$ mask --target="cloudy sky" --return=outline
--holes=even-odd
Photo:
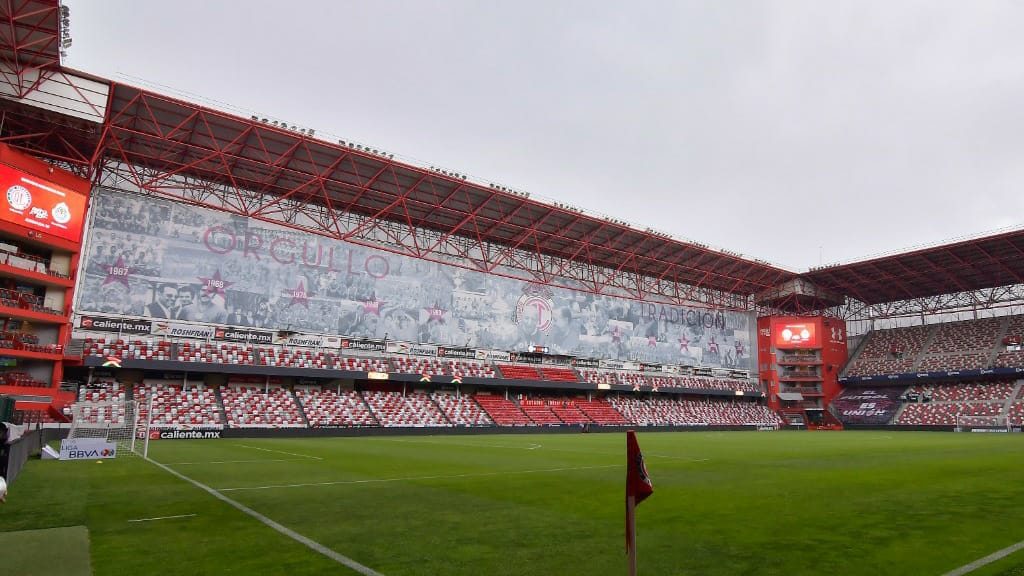
[[[399,156],[441,166],[799,270],[1022,224],[1024,212],[1024,2],[906,2],[734,1],[672,2],[416,0],[397,1],[180,1],[172,3],[64,0],[71,8],[73,44],[66,65],[96,74],[221,103],[387,149]]]

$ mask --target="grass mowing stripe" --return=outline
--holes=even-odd
[[[218,489],[222,492],[233,491],[261,490],[279,488],[294,488],[320,486],[381,483],[407,481],[443,479],[469,478],[512,475],[544,473],[611,468],[622,466],[618,464],[603,465],[546,469],[492,472],[470,473],[450,475],[437,475],[427,476],[353,480],[292,484],[286,484],[251,487],[224,488]]]
[[[1001,559],[1020,550],[1024,550],[1024,540],[1008,547],[993,553],[989,555],[944,574],[941,576],[962,576],[978,569],[986,565]]]
[[[384,576],[384,575],[348,557],[334,551],[284,526],[246,506],[222,494],[216,490],[182,474],[152,459],[144,458],[148,461],[169,473],[197,487],[282,534],[337,562],[354,570],[365,576]]]
[[[272,452],[276,453],[305,458],[319,460],[323,460],[322,457],[307,455],[303,454],[299,454],[288,452],[245,445],[240,444],[236,444],[236,446],[257,450],[268,452]]]

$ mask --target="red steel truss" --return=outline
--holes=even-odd
[[[821,288],[840,293],[869,305],[905,301],[955,293],[966,293],[991,288],[1024,284],[1024,230],[1019,230],[848,264],[813,270],[801,276]]]
[[[44,74],[30,74],[29,71],[50,71],[58,69],[60,64],[60,5],[56,0],[0,0],[0,62],[2,66],[1,80],[10,85],[13,94],[23,97],[38,86]]]
[[[546,284],[568,277],[582,290],[746,310],[750,305],[749,296],[795,276],[786,270],[638,230],[617,223],[370,154],[126,85],[113,84],[101,142],[102,184],[158,195],[283,224],[348,241],[370,244],[414,257],[465,265],[490,273],[507,274]]]
[[[547,284],[560,284],[587,291],[683,304],[696,303],[714,307],[790,313],[822,312],[847,317],[896,315],[968,307],[1001,305],[1024,298],[1024,233],[1017,231],[798,274],[601,218],[396,161],[126,85],[112,84],[106,108],[101,109],[80,92],[85,117],[104,118],[103,125],[32,105],[26,97],[50,79],[74,92],[79,89],[60,66],[61,9],[58,0],[0,0],[0,94],[0,141],[94,178],[96,184],[184,201],[411,256]]]

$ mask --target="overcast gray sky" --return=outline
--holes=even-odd
[[[1024,2],[939,2],[705,1],[701,2],[513,1],[194,1],[161,2],[64,0],[71,8],[72,45],[66,65],[117,80],[123,74],[380,147],[389,151],[797,269],[834,262],[1021,224],[1024,220]]]

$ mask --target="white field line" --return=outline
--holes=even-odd
[[[219,464],[253,463],[278,462],[286,462],[303,461],[303,458],[291,458],[289,459],[268,459],[246,460],[206,461],[208,462],[178,462],[166,463],[167,466],[196,465]]]
[[[282,488],[291,488],[323,486],[367,484],[425,480],[448,479],[533,474],[570,471],[613,468],[622,467],[618,464],[608,465],[586,466],[528,470],[492,472],[471,473],[448,475],[438,475],[411,477],[403,477],[337,481],[310,483],[284,484],[249,487],[220,488],[220,492],[259,490]]]
[[[962,576],[978,569],[984,566],[999,560],[1016,552],[1024,549],[1024,540],[1008,547],[953,570],[942,575],[943,576]]]
[[[128,522],[140,522],[157,521],[162,520],[183,518],[194,517],[198,515],[194,513],[192,514],[176,515],[172,516],[160,517],[137,519],[128,520]]]
[[[625,457],[625,451],[617,453],[554,448],[545,448],[540,444],[516,445],[486,444],[480,444],[424,440],[416,440],[387,438],[382,440],[392,442],[426,444],[433,444],[449,446],[459,446],[477,448],[501,448],[525,450],[536,450],[542,448],[546,452],[551,451],[595,455]],[[710,458],[693,458],[665,455],[645,453],[645,457],[669,459],[691,462],[705,462],[710,461]]]
[[[144,458],[148,461],[180,479],[185,481],[208,493],[280,533],[337,562],[348,567],[365,576],[382,576],[384,575],[364,565],[288,528],[244,505],[228,497],[216,490],[180,473],[172,468],[148,458]]]
[[[288,455],[311,459],[320,460],[324,459],[321,457],[287,452],[283,451],[264,448],[240,444],[236,444],[236,446],[262,451]]]

